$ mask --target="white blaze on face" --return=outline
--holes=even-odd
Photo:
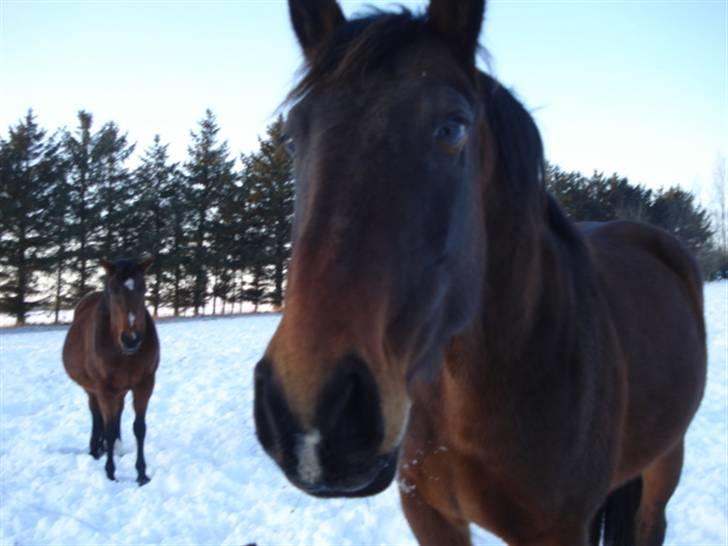
[[[317,447],[321,440],[321,436],[319,431],[315,429],[313,431],[301,436],[297,447],[298,465],[298,476],[304,482],[311,484],[315,483],[321,479],[322,472],[317,451]]]
[[[135,284],[133,279],[132,278],[128,278],[124,283],[124,286],[130,291],[134,290]]]
[[[130,327],[133,327],[135,322],[136,317],[135,317],[134,313],[129,312],[128,317]]]

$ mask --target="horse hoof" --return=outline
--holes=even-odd
[[[150,478],[145,475],[141,476],[140,475],[137,479],[137,483],[138,483],[140,487],[150,482],[151,481]]]
[[[106,451],[105,446],[103,442],[92,442],[89,453],[94,459],[100,459],[102,455],[104,455]]]

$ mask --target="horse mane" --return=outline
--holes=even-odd
[[[567,217],[554,197],[546,191],[545,178],[545,160],[540,132],[532,116],[515,96],[494,78],[481,72],[479,84],[482,88],[487,117],[498,150],[499,160],[509,192],[499,192],[499,197],[511,199],[515,210],[520,210],[524,213],[521,218],[534,222],[544,221],[552,233],[577,254],[583,255],[587,250],[583,238],[574,224]]]
[[[545,160],[540,133],[532,116],[517,98],[493,77],[480,72],[478,83],[496,158],[483,158],[495,162],[496,168],[494,175],[485,185],[485,207],[492,211],[493,223],[488,227],[493,233],[489,251],[498,257],[489,269],[486,290],[489,308],[500,307],[499,320],[506,317],[515,330],[522,333],[534,329],[550,329],[554,326],[548,315],[536,314],[537,302],[543,302],[543,284],[545,275],[557,275],[561,304],[575,309],[577,302],[586,298],[593,275],[589,248],[575,224],[569,220],[553,196],[545,190]],[[540,347],[544,354],[558,355],[565,345],[576,343],[578,336],[571,323],[564,323],[568,330],[562,331],[560,336],[547,336]],[[538,269],[539,255],[558,268]],[[505,354],[513,353],[513,347],[508,346],[499,348]],[[500,210],[509,211],[505,216]],[[553,283],[549,289],[555,291]]]
[[[509,196],[517,210],[523,210],[528,217],[533,217],[534,210],[528,210],[532,206],[542,209],[545,204],[545,160],[540,133],[531,115],[507,88],[490,75],[480,72],[478,84],[481,89],[481,95],[488,123],[497,151],[499,167],[502,172],[503,182],[508,186],[507,191],[499,191],[499,197]]]

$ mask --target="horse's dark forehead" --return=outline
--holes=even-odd
[[[288,130],[291,135],[300,134],[312,128],[311,122],[315,121],[318,134],[330,134],[337,142],[348,133],[350,137],[361,138],[368,132],[390,132],[400,125],[399,130],[416,125],[418,119],[439,108],[458,110],[458,103],[475,114],[479,109],[480,93],[477,83],[470,81],[466,72],[449,57],[450,53],[435,40],[423,40],[401,50],[390,59],[390,63],[378,68],[349,73],[347,77],[336,81],[323,81],[318,85],[313,85],[305,96],[301,97],[288,114]],[[338,131],[328,132],[337,127]]]
[[[121,283],[129,279],[135,279],[140,273],[139,268],[136,262],[132,260],[119,260],[114,263],[114,275]]]

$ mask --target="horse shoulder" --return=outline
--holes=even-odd
[[[74,309],[73,318],[65,339],[62,354],[64,366],[69,376],[84,387],[89,388],[92,382],[91,363],[92,356],[90,349],[94,333],[94,321],[95,311],[102,295],[102,292],[93,292],[86,295],[79,301]]]
[[[155,321],[147,309],[146,314],[146,318],[148,326],[148,334],[151,340],[151,352],[152,356],[150,361],[151,373],[155,373],[159,365],[160,359],[160,344]]]
[[[84,320],[93,313],[96,307],[101,300],[103,293],[99,291],[95,291],[83,296],[76,305],[74,309],[74,323],[77,319]]]

